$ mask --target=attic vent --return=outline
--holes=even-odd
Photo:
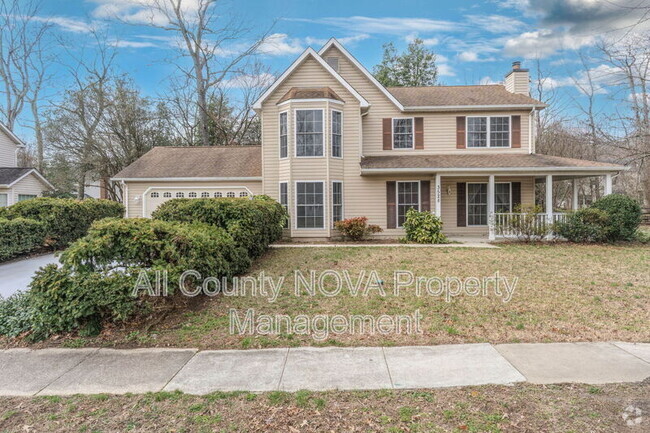
[[[326,62],[336,71],[338,72],[339,68],[339,58],[337,57],[335,57],[331,56],[333,57],[328,57],[326,58]]]

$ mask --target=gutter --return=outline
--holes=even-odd
[[[414,106],[404,107],[403,111],[407,112],[414,111],[448,111],[465,110],[469,111],[474,110],[483,110],[487,111],[492,110],[505,110],[510,109],[514,110],[533,109],[542,109],[546,107],[546,105],[528,104],[518,104],[516,105],[462,105],[450,106],[452,105],[444,106]]]
[[[451,168],[434,168],[436,167],[424,168],[361,168],[361,174],[377,174],[400,173],[482,173],[507,172],[547,172],[551,171],[556,172],[573,172],[614,171],[619,172],[623,170],[629,170],[629,167],[614,166],[604,167],[498,167],[476,168],[465,168],[461,167]]]
[[[261,176],[257,177],[189,177],[155,178],[125,178],[121,177],[111,178],[110,181],[131,182],[194,182],[217,181],[261,181],[264,179]]]

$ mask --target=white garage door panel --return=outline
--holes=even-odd
[[[252,197],[252,192],[246,186],[226,186],[212,187],[208,186],[202,187],[150,187],[143,195],[143,211],[145,217],[151,217],[151,213],[163,203],[174,198],[218,198],[222,197],[239,198]]]

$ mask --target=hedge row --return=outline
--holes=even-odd
[[[84,335],[96,334],[105,323],[125,321],[137,314],[145,314],[172,306],[177,296],[161,297],[144,296],[147,291],[139,291],[137,296],[132,295],[134,287],[145,288],[149,282],[155,288],[155,271],[166,271],[169,292],[172,296],[182,273],[188,270],[198,271],[201,277],[230,278],[247,270],[253,258],[260,254],[270,243],[280,237],[286,216],[281,206],[267,197],[251,200],[236,199],[174,200],[155,215],[159,219],[104,219],[93,224],[86,236],[73,243],[60,256],[61,267],[50,265],[41,269],[32,282],[28,293],[30,309],[30,338],[43,339],[53,334],[77,330]],[[24,321],[15,321],[14,334],[25,331]],[[192,280],[188,283],[196,286],[197,282]],[[0,332],[2,332],[2,320],[0,316]],[[170,220],[163,221],[161,215]],[[189,215],[181,217],[186,211]]]
[[[54,248],[63,248],[86,234],[91,224],[97,220],[110,217],[122,217],[124,213],[124,205],[113,201],[93,199],[80,200],[51,198],[41,197],[17,203],[7,208],[3,213],[3,217],[9,219],[25,218],[38,221],[43,224],[48,244]]]
[[[34,220],[23,218],[17,218],[12,220],[4,219],[0,219],[0,262],[17,256],[28,253],[43,246],[45,242],[46,231],[43,223]]]

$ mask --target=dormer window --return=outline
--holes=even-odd
[[[319,109],[313,109],[309,110],[296,110],[296,157],[319,157],[323,156],[323,110]]]
[[[393,132],[392,136],[393,144],[393,149],[413,149],[413,118],[392,118],[393,126]]]
[[[330,56],[332,57],[326,57],[326,61],[331,68],[338,72],[339,68],[339,58],[335,56]]]

